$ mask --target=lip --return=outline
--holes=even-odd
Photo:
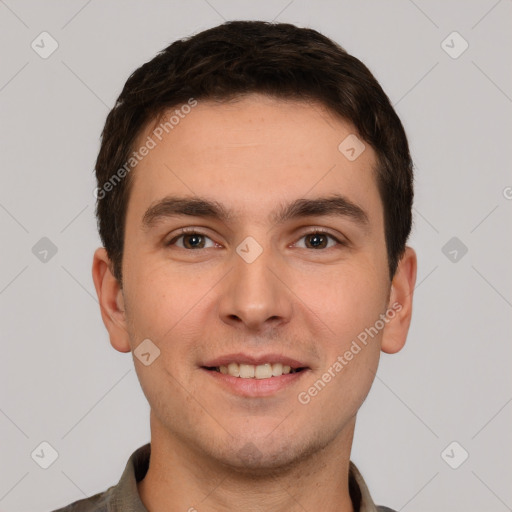
[[[263,354],[258,356],[241,353],[232,353],[234,354],[229,354],[213,359],[201,364],[202,367],[213,367],[226,366],[234,362],[239,364],[260,365],[267,363],[280,363],[289,366],[294,369],[301,368],[308,368],[308,365],[295,359],[279,354],[273,353]]]
[[[268,397],[293,385],[303,378],[303,375],[309,373],[309,368],[296,373],[284,374],[278,377],[272,377],[264,379],[234,377],[230,375],[221,373],[214,370],[209,370],[202,366],[201,370],[210,376],[217,383],[227,391],[243,397]],[[287,361],[291,361],[289,358],[283,358]],[[213,362],[222,361],[220,359]],[[277,360],[273,362],[282,362]],[[233,362],[232,358],[229,362]]]

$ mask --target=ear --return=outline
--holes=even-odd
[[[128,332],[126,326],[126,319],[123,292],[117,280],[111,271],[112,265],[105,249],[102,247],[95,250],[92,268],[92,275],[100,306],[101,313],[104,324],[109,333],[111,345],[117,350],[121,352],[128,352],[131,350]]]
[[[381,344],[381,350],[386,353],[392,354],[401,350],[405,344],[412,316],[412,310],[413,294],[416,281],[417,267],[417,259],[415,251],[411,247],[407,247],[398,265],[397,270],[392,280],[389,300],[388,304],[389,320],[384,329]],[[395,314],[391,317],[393,310]]]

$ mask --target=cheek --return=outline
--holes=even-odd
[[[318,333],[317,343],[321,354],[321,367],[316,369],[302,390],[304,401],[311,400],[322,414],[340,421],[348,415],[355,414],[369,391],[379,362],[381,330],[372,330],[385,308],[386,296],[385,281],[379,269],[373,269],[371,265],[364,265],[354,264],[345,266],[342,271],[323,276],[317,274],[314,279],[309,278],[297,287],[297,296],[301,297],[307,306],[301,312],[311,323],[308,330]]]
[[[370,347],[363,349],[344,365],[342,370],[337,373],[333,368],[320,376],[309,390],[320,388],[319,380],[324,382],[329,376],[331,380],[325,384],[325,388],[321,390],[315,398],[311,397],[311,401],[316,400],[315,405],[322,414],[331,419],[333,424],[339,424],[356,415],[369,392],[374,379],[374,375],[377,370],[380,352]]]
[[[305,315],[325,329],[325,336],[331,340],[330,344],[341,350],[344,345],[366,328],[374,324],[384,310],[387,298],[385,284],[382,274],[379,269],[374,269],[371,265],[360,262],[349,262],[334,272],[332,267],[315,273],[301,274],[301,278],[294,279],[293,291],[300,300]]]
[[[197,339],[201,339],[200,330],[202,323],[198,318],[204,306],[201,299],[212,286],[206,276],[202,276],[200,281],[174,269],[168,264],[141,264],[131,269],[131,279],[127,288],[130,306],[130,336],[134,349],[142,340],[149,339],[155,344],[158,355],[150,365],[146,366],[134,356],[136,371],[143,391],[154,412],[165,422],[164,416],[172,411],[183,409],[183,403],[190,399],[190,393],[195,394],[194,383],[189,374],[190,370],[188,362],[195,357]],[[200,414],[200,410],[195,411],[196,404],[192,402],[186,406],[190,414]]]
[[[195,272],[192,276],[190,272],[180,271],[177,265],[173,267],[167,262],[148,265],[140,265],[132,270],[127,296],[130,300],[130,336],[133,348],[146,339],[150,339],[160,351],[155,363],[157,375],[154,383],[158,386],[158,379],[169,380],[170,386],[174,387],[172,376],[180,382],[190,381],[190,363],[198,359],[198,340],[204,339],[204,328],[212,294],[219,279],[218,274],[203,272]],[[145,372],[143,367],[140,377],[145,380],[154,376]]]
[[[129,294],[134,305],[132,312],[134,323],[143,336],[158,339],[165,339],[174,331],[179,329],[180,325],[187,321],[187,315],[200,305],[200,300],[208,287],[208,279],[191,278],[190,274],[173,269],[168,262],[157,264],[152,263],[147,259],[147,266],[141,265],[132,270]]]

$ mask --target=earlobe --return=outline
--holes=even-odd
[[[100,307],[102,319],[109,333],[111,345],[117,350],[121,352],[129,352],[131,349],[129,341],[129,335],[126,326],[125,306],[123,292],[118,283],[111,270],[111,262],[104,247],[96,249],[94,255],[92,269],[92,275]]]
[[[417,267],[417,259],[415,251],[411,247],[407,247],[399,263],[395,274],[392,281],[388,308],[390,319],[384,330],[381,343],[381,350],[386,353],[392,354],[401,350],[405,344],[412,316],[412,310],[413,296],[416,279]],[[391,318],[391,311],[395,312]]]

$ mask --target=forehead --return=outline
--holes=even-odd
[[[151,140],[152,148],[133,170],[133,180],[128,215],[136,213],[140,220],[148,206],[167,195],[196,196],[209,197],[250,218],[255,222],[265,222],[263,215],[275,210],[275,205],[287,199],[310,198],[328,193],[340,193],[370,212],[381,207],[375,179],[376,158],[373,149],[367,143],[357,159],[349,159],[344,151],[347,142],[357,144],[356,134],[353,126],[318,103],[279,99],[254,94],[228,102],[197,101],[197,106],[180,110],[180,104],[147,125],[137,139],[135,150]],[[359,146],[354,148],[359,152],[364,145]]]

